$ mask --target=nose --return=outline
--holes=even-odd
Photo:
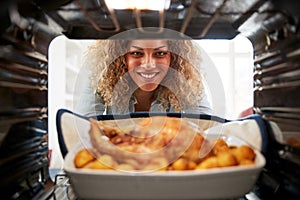
[[[155,59],[153,58],[151,53],[146,53],[144,56],[142,64],[142,68],[143,67],[146,69],[150,69],[155,68]]]

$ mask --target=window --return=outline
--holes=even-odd
[[[225,112],[224,117],[228,119],[236,119],[242,111],[248,108],[253,106],[253,48],[251,42],[246,38],[242,36],[238,36],[232,40],[199,40],[198,42],[201,47],[205,50],[213,62],[218,71],[224,88],[225,96]]]

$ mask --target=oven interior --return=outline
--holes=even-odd
[[[284,134],[284,139],[291,137],[300,140],[300,46],[299,23],[300,17],[299,6],[300,2],[296,0],[285,1],[281,0],[249,0],[245,1],[233,0],[170,0],[168,8],[159,11],[135,9],[127,9],[121,10],[109,8],[104,0],[56,0],[52,1],[34,0],[16,0],[12,1],[4,0],[0,9],[1,24],[0,46],[0,91],[1,95],[0,106],[1,127],[0,144],[0,165],[1,189],[7,199],[40,199],[49,188],[48,125],[48,49],[52,40],[59,35],[63,35],[70,39],[107,39],[121,32],[135,28],[154,27],[171,29],[195,39],[232,39],[238,35],[242,35],[246,37],[252,42],[254,50],[254,59],[253,68],[254,72],[253,83],[254,102],[253,111],[262,116],[264,120],[276,122]],[[284,197],[297,198],[300,194],[300,176],[299,172],[300,158],[299,143],[295,145],[286,141],[277,141],[270,128],[266,126],[269,140],[268,149],[265,153],[267,164],[257,184],[260,196],[272,195],[277,198]]]

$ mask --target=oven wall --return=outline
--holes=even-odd
[[[1,8],[0,15],[1,24],[0,29],[0,132],[0,178],[1,198],[6,199],[33,199],[33,197],[38,199],[45,194],[46,184],[49,180],[48,135],[48,61],[47,55],[48,47],[52,39],[59,34],[50,26],[48,27],[40,22],[32,20],[32,21],[21,18],[12,19],[8,10],[12,9],[8,2],[4,1]]]

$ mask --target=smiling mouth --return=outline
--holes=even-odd
[[[159,73],[157,72],[155,73],[137,73],[144,78],[149,79],[150,79],[154,77]]]

